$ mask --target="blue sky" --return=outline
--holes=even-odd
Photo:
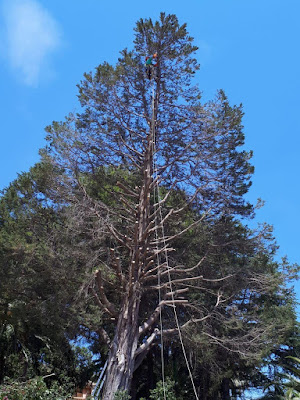
[[[280,246],[279,256],[288,255],[291,262],[300,262],[299,251],[299,236],[300,218],[298,210],[300,192],[299,175],[300,121],[299,117],[300,67],[299,43],[300,35],[300,0],[153,0],[146,2],[139,1],[69,0],[0,0],[0,89],[1,140],[0,153],[0,188],[4,188],[22,171],[26,171],[39,159],[37,150],[44,145],[44,127],[54,120],[61,120],[69,112],[78,109],[76,84],[80,81],[84,72],[88,72],[105,60],[114,64],[121,49],[131,47],[134,23],[141,17],[157,18],[160,12],[175,13],[181,22],[187,22],[189,30],[199,48],[198,57],[201,67],[198,79],[205,100],[213,97],[217,89],[224,89],[232,103],[244,103],[246,148],[254,151],[253,163],[255,167],[254,183],[249,195],[254,202],[259,196],[266,201],[265,207],[258,212],[257,219],[274,225],[276,238]]]

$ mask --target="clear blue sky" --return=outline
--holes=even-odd
[[[244,103],[245,119],[246,148],[254,150],[253,162],[255,166],[254,182],[249,196],[254,202],[259,196],[266,201],[265,207],[258,212],[257,221],[265,221],[274,225],[276,238],[280,246],[279,256],[288,255],[291,262],[300,262],[299,251],[299,199],[300,99],[300,54],[299,50],[300,28],[300,0],[153,0],[149,1],[65,0],[0,0],[0,122],[0,188],[4,188],[22,171],[26,171],[39,159],[37,150],[44,145],[44,127],[54,120],[61,120],[69,112],[78,109],[76,85],[84,73],[91,70],[105,60],[114,64],[121,49],[131,47],[134,23],[141,17],[157,18],[160,12],[175,13],[181,22],[187,22],[189,31],[199,47],[198,56],[201,68],[198,78],[205,99],[212,98],[218,88],[224,89],[232,103]]]

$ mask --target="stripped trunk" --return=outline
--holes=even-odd
[[[102,399],[105,400],[113,400],[115,393],[119,390],[125,390],[129,391],[134,370],[135,358],[135,353],[138,341],[138,317],[140,298],[137,290],[135,290],[130,297],[125,300],[118,322],[115,336],[111,348],[109,356],[104,392]]]
[[[151,215],[150,194],[153,189],[152,185],[153,181],[153,147],[154,127],[153,129],[154,118],[150,125],[150,131],[145,145],[143,169],[143,181],[138,194],[138,201],[136,205],[136,219],[133,231],[134,233],[130,239],[131,246],[130,253],[130,260],[126,292],[124,296],[123,303],[119,316],[114,338],[110,350],[102,400],[114,400],[116,391],[125,390],[129,393],[135,366],[136,351],[138,346],[139,334],[139,310],[142,290],[140,280],[141,274],[149,256],[153,255],[153,250],[149,244],[149,227],[154,225],[150,215]]]

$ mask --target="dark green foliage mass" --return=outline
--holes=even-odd
[[[68,243],[64,223],[65,218],[58,202],[54,203],[50,191],[53,186],[54,172],[50,165],[38,164],[27,173],[23,173],[3,192],[0,202],[0,289],[1,293],[0,310],[0,382],[6,377],[25,380],[33,376],[53,374],[59,380],[68,375],[75,382],[80,380],[81,371],[76,370],[76,355],[70,343],[70,339],[76,338],[80,331],[80,307],[73,303],[82,280],[82,275],[77,262],[67,259],[67,255],[63,250]]]

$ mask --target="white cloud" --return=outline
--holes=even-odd
[[[60,46],[61,40],[60,30],[57,23],[45,8],[44,8],[35,0],[3,0],[3,9],[5,46],[7,59],[15,72],[17,72],[24,83],[30,86],[37,86],[43,70],[48,68],[47,62],[51,53]]]

